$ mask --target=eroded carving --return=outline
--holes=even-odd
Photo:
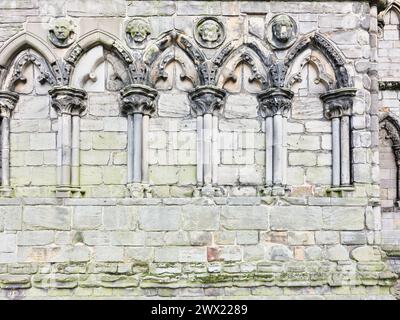
[[[225,91],[216,87],[207,85],[207,86],[198,87],[189,93],[189,98],[192,111],[195,115],[214,114],[218,114],[221,112],[224,105],[224,99],[226,95]]]
[[[74,88],[67,86],[59,86],[48,91],[51,97],[51,104],[54,109],[60,114],[64,114],[79,115],[85,110],[86,106],[85,100],[87,96],[86,91],[79,89]]]
[[[134,19],[133,19],[127,24],[126,29],[126,37],[127,43],[130,47],[134,47],[142,44],[147,38],[151,33],[151,29],[150,24],[145,20],[140,18],[136,18]]]
[[[274,17],[269,23],[267,27],[267,38],[269,42],[274,48],[279,49],[283,49],[287,48],[293,44],[296,39],[297,35],[297,26],[294,20],[290,16],[283,14]]]
[[[1,117],[10,118],[12,110],[14,109],[19,99],[19,95],[13,92],[9,91],[0,91],[0,115]]]
[[[38,68],[39,74],[37,80],[42,84],[46,82],[52,85],[56,85],[56,80],[45,60],[39,56],[29,51],[24,52],[17,60],[14,65],[13,73],[9,83],[9,87],[12,91],[14,89],[17,82],[20,81],[25,83],[27,79],[23,75],[24,68],[28,63],[32,63]]]
[[[152,115],[156,110],[155,100],[158,94],[157,91],[147,86],[138,84],[134,84],[126,87],[120,91],[121,101],[121,109],[124,114],[130,114],[139,113],[148,115]]]
[[[218,19],[211,17],[205,17],[207,18],[200,19],[196,25],[194,32],[195,39],[200,45],[206,48],[215,48],[222,44],[225,39],[225,32],[224,28],[222,24]]]
[[[285,115],[291,110],[292,100],[294,93],[290,90],[286,88],[271,88],[259,94],[257,98],[259,102],[258,107],[258,112],[260,116],[264,118],[267,117],[271,117],[277,114]]]
[[[355,96],[357,89],[353,88],[344,88],[340,89],[334,90],[324,94],[320,97],[324,104],[324,113],[325,117],[329,120],[333,118],[345,116],[350,116],[352,112],[353,101],[353,97]]]
[[[72,20],[65,18],[59,18],[52,21],[49,28],[48,37],[51,43],[58,47],[68,47],[74,41],[75,37],[75,26]]]

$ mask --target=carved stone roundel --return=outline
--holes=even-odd
[[[151,29],[150,24],[145,20],[140,18],[137,18],[130,20],[126,26],[125,32],[126,34],[126,38],[127,42],[130,47],[134,47],[140,45],[144,42],[145,42],[147,38],[151,33]]]
[[[267,26],[266,35],[268,41],[274,48],[279,49],[285,49],[289,47],[296,41],[297,35],[297,25],[293,18],[285,14],[281,14],[276,16],[271,19]]]
[[[225,38],[225,32],[224,28],[222,24],[218,19],[211,17],[207,17],[199,20],[195,26],[194,35],[195,39],[202,47],[209,48],[216,48],[224,42]]]
[[[72,20],[65,18],[57,18],[51,22],[49,28],[48,37],[51,43],[58,47],[67,47],[73,43],[75,39],[75,26]]]

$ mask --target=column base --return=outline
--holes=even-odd
[[[277,185],[273,186],[266,186],[259,189],[259,194],[262,196],[285,196],[287,191],[289,191],[288,187],[284,185]]]
[[[77,187],[59,186],[54,190],[57,198],[79,198],[86,192],[79,187]]]
[[[214,187],[210,185],[206,186],[202,186],[196,187],[194,189],[193,196],[196,197],[221,197],[226,195],[226,191],[225,188],[221,187]]]
[[[332,197],[343,197],[347,194],[351,192],[354,192],[355,190],[354,186],[348,185],[346,186],[337,186],[329,188],[326,190],[327,194],[331,196]]]
[[[9,198],[13,196],[13,188],[9,187],[0,187],[0,197],[3,198]]]
[[[137,183],[129,183],[128,185],[127,183],[127,188],[131,197],[134,198],[152,198],[152,190],[149,184]]]

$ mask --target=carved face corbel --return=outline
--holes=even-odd
[[[206,17],[208,18],[203,18],[198,21],[195,28],[194,33],[195,38],[198,43],[203,47],[208,48],[215,48],[222,44],[225,39],[225,32],[224,28],[222,24],[218,19],[211,17]]]
[[[291,46],[295,41],[297,37],[297,25],[293,18],[287,15],[281,14],[271,19],[267,26],[267,39],[270,44],[276,49],[285,49]]]
[[[75,38],[75,26],[72,20],[64,18],[58,18],[53,21],[50,25],[48,35],[49,41],[57,47],[67,47],[72,44]]]
[[[126,36],[127,44],[131,47],[139,46],[144,42],[145,42],[147,38],[151,33],[151,29],[149,24],[146,20],[137,18],[138,19],[133,19],[127,24],[125,32],[126,32]]]

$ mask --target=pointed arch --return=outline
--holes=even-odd
[[[229,44],[220,51],[212,61],[211,74],[213,75],[212,79],[215,85],[222,88],[225,83],[229,80],[237,81],[234,73],[235,69],[242,63],[243,63],[249,66],[251,70],[251,74],[249,78],[249,82],[259,81],[263,90],[264,89],[268,88],[270,81],[268,73],[268,68],[271,66],[272,62],[269,55],[265,54],[261,48],[254,42],[249,43],[244,43],[234,48],[233,44]]]
[[[400,2],[396,0],[387,5],[388,6],[384,9],[386,10],[381,11],[378,16],[378,23],[381,28],[386,24],[385,19],[391,11],[396,12],[400,20]]]
[[[23,56],[19,58],[17,62],[19,71],[23,68],[26,63],[32,62],[39,67],[42,77],[47,80],[51,85],[55,84],[57,77],[55,72],[58,68],[57,63],[57,57],[42,39],[28,32],[25,32],[18,34],[7,41],[0,49],[0,70],[1,68],[0,83],[2,88],[7,88],[11,85],[5,83],[8,74],[15,63],[15,60],[18,55],[24,51],[26,52]],[[15,75],[17,78],[18,74]]]
[[[119,41],[116,37],[109,33],[101,30],[94,30],[80,37],[76,43],[66,54],[64,58],[66,65],[64,68],[64,81],[69,84],[71,80],[71,76],[75,67],[84,53],[99,45],[100,45],[107,49],[116,53],[117,55],[127,66],[133,63],[134,60],[128,49]]]
[[[160,65],[164,52],[169,48],[176,46],[184,52],[191,62],[197,71],[197,82],[201,85],[208,84],[209,80],[209,71],[206,62],[205,54],[193,43],[189,37],[179,30],[173,29],[162,34],[157,40],[147,47],[143,55],[143,62],[152,70]],[[177,60],[179,63],[182,59],[178,57]]]
[[[397,116],[391,113],[385,113],[384,115],[380,116],[380,129],[385,129],[387,133],[387,138],[388,138],[392,141],[394,154],[395,154],[396,162],[400,163],[400,118]]]
[[[38,52],[51,66],[58,60],[56,56],[46,43],[46,42],[37,36],[28,32],[24,32],[19,34],[18,34],[6,41],[4,45],[0,49],[0,67],[7,68],[15,56],[20,52],[28,48],[31,48]]]
[[[380,116],[380,123],[379,127],[382,134],[382,139],[388,139],[391,141],[391,145],[392,153],[394,157],[394,164],[396,172],[396,176],[394,180],[391,174],[390,180],[387,176],[382,180],[386,182],[380,188],[390,188],[389,185],[392,188],[395,188],[395,199],[389,199],[395,201],[393,205],[398,205],[400,198],[400,118],[392,113],[386,113]],[[388,166],[387,163],[383,165],[381,163],[381,169],[393,169],[393,164]],[[388,181],[393,183],[388,185]],[[379,152],[383,152],[381,148]],[[380,146],[385,144],[380,143]]]
[[[327,60],[332,67],[335,75],[335,82],[330,89],[335,89],[349,87],[351,86],[350,76],[345,66],[346,62],[342,54],[328,38],[322,34],[317,32],[314,32],[299,39],[293,47],[288,53],[284,61],[284,63],[287,68],[285,77],[287,82],[288,75],[287,70],[293,65],[295,58],[296,58],[307,49],[311,49],[318,50]]]

